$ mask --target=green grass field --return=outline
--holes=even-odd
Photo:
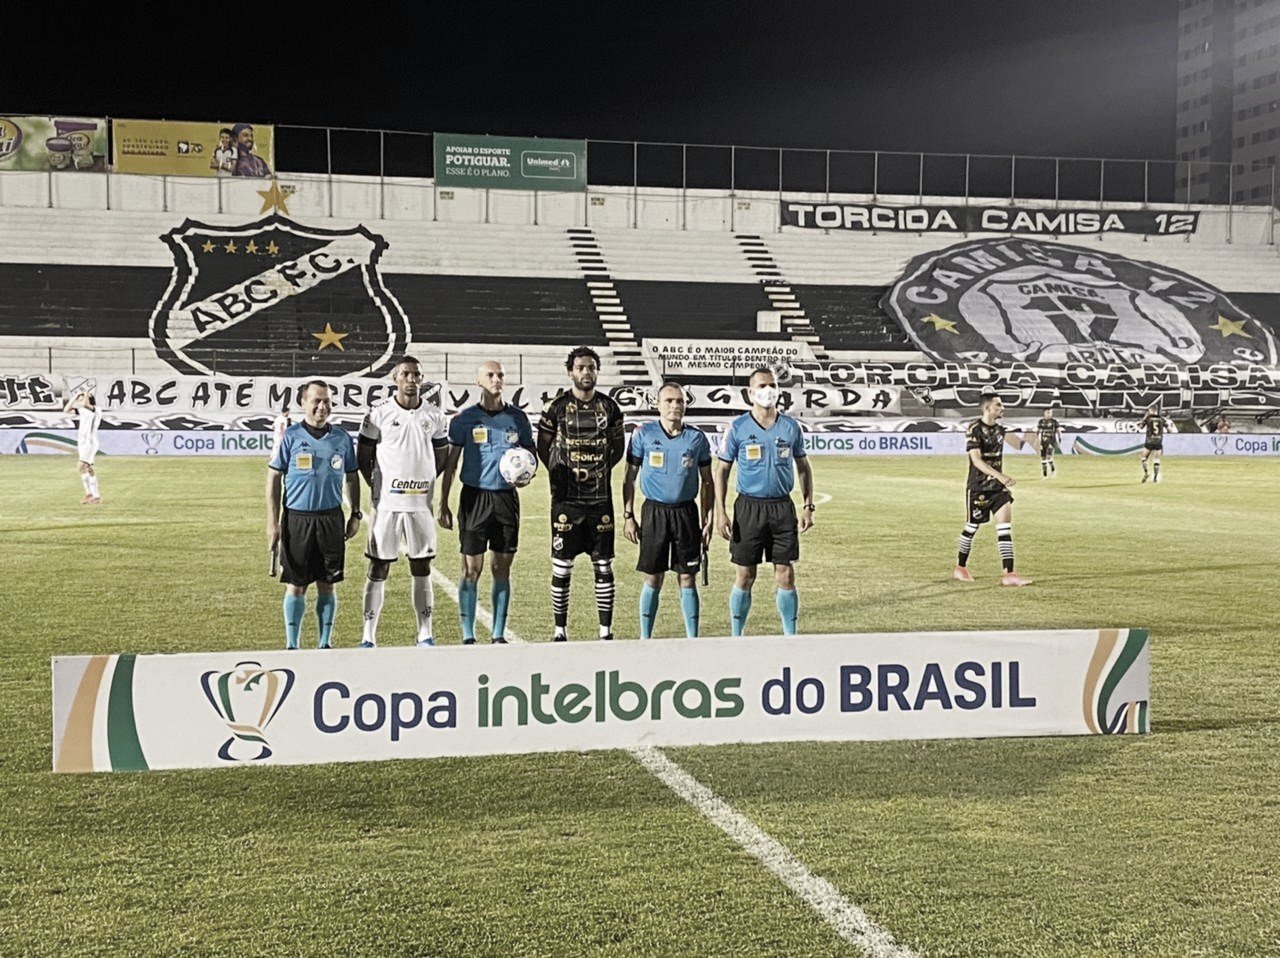
[[[282,645],[280,586],[266,577],[262,462],[257,460],[100,459],[104,506],[87,508],[69,457],[31,456],[0,461],[0,564],[7,635],[0,653],[0,799],[0,955],[846,955],[858,953],[798,897],[624,752],[201,771],[59,776],[51,774],[50,657],[56,654],[233,650]],[[1013,457],[1018,570],[1037,580],[1031,589],[1002,590],[992,528],[978,534],[972,587],[949,580],[962,515],[962,459],[814,459],[818,491],[827,494],[799,566],[802,630],[832,632],[1133,626],[1151,630],[1153,735],[1137,737],[769,745],[667,750],[669,756],[793,852],[911,950],[932,956],[1280,955],[1280,604],[1274,571],[1280,528],[1280,461],[1166,459],[1167,483],[1141,486],[1135,458],[1062,458],[1060,479],[1040,483],[1035,459]],[[529,491],[510,624],[531,642],[549,639],[547,498],[541,479]],[[352,542],[334,639],[344,647],[359,641],[362,564],[360,540]],[[385,645],[408,644],[413,631],[404,563],[393,570],[380,636]],[[730,565],[718,545],[704,602],[704,632],[726,633]],[[637,635],[634,548],[620,540],[618,637]],[[573,591],[573,636],[595,635],[590,576],[580,563]],[[758,585],[751,631],[774,631],[776,618],[764,579]],[[437,590],[437,637],[458,642],[456,607]],[[670,582],[658,634],[680,634],[678,602]],[[457,581],[456,538],[443,532],[439,569]]]

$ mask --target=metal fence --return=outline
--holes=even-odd
[[[1040,201],[1168,203],[1277,207],[1277,181],[1274,163],[1232,164],[1201,160],[1173,161],[1106,158],[845,150],[588,139],[589,183],[598,186],[804,193],[951,197]],[[429,178],[434,176],[434,134],[400,131],[282,125],[275,127],[276,168],[295,173]]]

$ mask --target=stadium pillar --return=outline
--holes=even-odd
[[[1056,207],[1060,200],[1060,168],[1061,158],[1055,157],[1054,176],[1054,202]]]
[[[730,232],[736,231],[736,159],[736,146],[731,144],[730,148],[731,154],[731,166],[730,175],[731,179],[730,188]]]
[[[1276,182],[1276,168],[1274,160],[1271,167],[1271,194],[1270,198],[1272,214],[1269,218],[1269,237],[1268,241],[1269,245],[1275,245],[1275,223],[1277,211]]]
[[[878,200],[878,181],[879,159],[879,151],[873,153],[873,201]]]
[[[1010,187],[1010,197],[1011,205],[1016,201],[1016,154],[1010,157],[1011,164]]]
[[[917,203],[922,205],[923,197],[924,167],[925,161],[925,155],[922,151],[919,156],[918,173],[918,180]]]
[[[964,189],[964,204],[967,208],[969,202],[970,184],[970,174],[971,156],[966,153],[965,158]]]
[[[633,141],[633,228],[638,228],[638,209],[639,205],[638,196],[638,142]]]
[[[830,182],[830,166],[831,152],[829,149],[825,151],[825,199],[829,204],[831,191]]]
[[[1143,204],[1144,208],[1149,204],[1149,169],[1150,161],[1146,160],[1144,163],[1144,193]]]
[[[777,219],[777,231],[782,232],[782,219],[781,214],[783,203],[783,150],[779,147],[778,154],[778,199],[779,215]]]
[[[326,127],[326,154],[327,182],[328,217],[333,218],[333,179],[332,162],[331,139],[331,130]]]
[[[682,156],[682,176],[681,199],[681,230],[687,230],[687,144],[681,144]],[[536,212],[536,197],[535,199],[535,214]]]
[[[1104,204],[1105,185],[1105,166],[1106,162],[1104,158],[1100,163],[1099,192],[1098,200],[1100,208]]]
[[[379,130],[379,220],[385,219],[385,131]]]

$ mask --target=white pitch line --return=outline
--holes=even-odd
[[[889,931],[877,924],[827,880],[814,874],[787,848],[733,807],[656,747],[636,747],[627,750],[642,766],[764,866],[826,921],[840,937],[854,945],[869,958],[917,958],[916,952],[897,942]],[[431,579],[456,603],[458,599],[457,586],[439,570],[432,568]],[[477,602],[476,617],[487,629],[492,629],[492,614]],[[523,644],[524,640],[508,627],[506,637],[510,643]]]

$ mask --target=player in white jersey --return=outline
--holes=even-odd
[[[287,398],[282,404],[280,413],[274,419],[271,427],[273,439],[271,452],[269,452],[268,458],[273,459],[275,449],[279,448],[285,432],[291,424]]]
[[[73,395],[64,408],[64,412],[75,413],[78,422],[77,445],[78,470],[85,493],[82,504],[102,504],[94,463],[99,448],[98,431],[102,417],[92,393],[81,391]]]
[[[417,622],[417,646],[434,646],[432,623],[433,595],[430,579],[430,562],[436,552],[436,528],[432,506],[432,494],[436,476],[444,469],[448,456],[447,419],[439,408],[421,397],[422,373],[417,359],[405,356],[392,371],[397,393],[372,405],[360,426],[357,454],[360,469],[371,489],[374,513],[369,529],[366,555],[370,561],[364,594],[364,629],[361,647],[374,648],[390,564],[398,558],[402,543],[409,562],[412,579],[412,600]]]

